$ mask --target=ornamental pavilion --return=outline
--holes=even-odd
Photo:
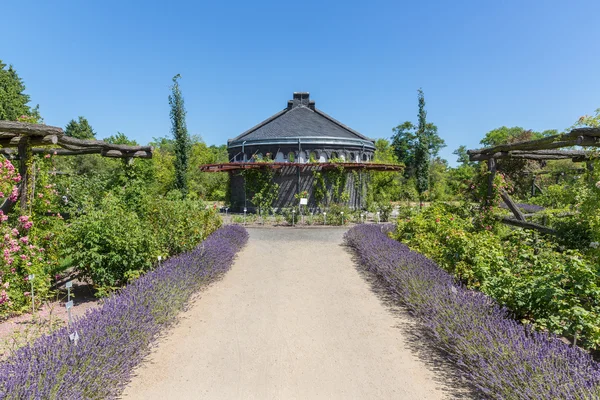
[[[308,92],[295,92],[285,108],[248,130],[227,142],[230,163],[205,165],[200,167],[203,172],[219,172],[228,171],[230,175],[230,200],[232,210],[240,211],[246,208],[250,211],[255,208],[250,201],[242,171],[247,169],[268,168],[277,170],[274,179],[279,185],[279,195],[273,207],[277,209],[298,205],[295,195],[305,191],[308,193],[308,208],[317,207],[313,194],[314,171],[324,171],[343,166],[345,171],[358,171],[347,175],[345,191],[350,195],[347,205],[353,208],[365,208],[367,175],[362,173],[366,170],[375,170],[398,171],[401,167],[394,165],[372,164],[375,148],[374,141],[347,126],[320,110],[315,105]]]

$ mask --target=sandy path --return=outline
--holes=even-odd
[[[184,314],[181,322],[167,335],[139,369],[124,395],[125,399],[421,399],[441,399],[445,394],[434,379],[434,373],[410,351],[401,330],[395,327],[400,321],[380,301],[354,267],[350,254],[341,245],[344,229],[249,229],[250,239],[231,270],[223,279],[206,290],[198,301]]]

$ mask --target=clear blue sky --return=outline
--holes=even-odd
[[[473,149],[487,131],[503,125],[539,130],[568,128],[580,115],[590,114],[600,106],[600,31],[595,23],[600,10],[600,1],[378,1],[255,1],[201,2],[111,1],[56,1],[5,2],[2,6],[2,39],[0,43],[0,60],[13,65],[24,80],[33,103],[39,105],[46,124],[64,127],[70,119],[85,115],[101,138],[120,131],[141,143],[170,134],[168,95],[172,77],[180,72],[190,134],[200,134],[208,144],[221,144],[285,107],[293,91],[309,91],[318,108],[371,138],[389,137],[394,126],[406,120],[416,121],[418,87],[424,89],[429,121],[435,123],[448,146],[441,154],[453,163],[452,151],[463,143]]]

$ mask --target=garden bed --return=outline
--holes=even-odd
[[[596,399],[600,396],[600,366],[583,350],[563,343],[556,335],[535,331],[511,319],[508,312],[489,297],[479,292],[467,290],[433,261],[390,238],[377,225],[360,225],[349,230],[346,235],[346,243],[354,249],[363,268],[375,274],[384,284],[389,292],[410,310],[421,322],[439,348],[447,353],[474,387],[485,397],[496,399]]]
[[[101,307],[90,310],[81,318],[76,320],[71,329],[64,327],[17,350],[14,355],[0,365],[0,398],[7,399],[38,398],[48,399],[61,398],[116,398],[128,381],[133,368],[139,364],[160,332],[175,322],[177,315],[185,306],[194,292],[204,285],[216,279],[229,269],[237,252],[247,242],[247,233],[242,227],[226,226],[213,233],[194,250],[169,259],[156,269],[147,273],[117,293],[106,299]],[[77,343],[68,337],[75,332],[79,338]]]

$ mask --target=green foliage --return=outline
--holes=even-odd
[[[33,109],[27,105],[30,100],[29,95],[25,94],[25,86],[23,81],[18,75],[12,65],[8,66],[0,60],[0,120],[16,121],[22,116],[30,116],[34,120],[29,120],[24,122],[36,122],[41,119],[39,114],[38,105]]]
[[[210,234],[221,226],[221,221],[216,210],[212,208],[207,210],[203,202],[192,200],[172,200],[160,198],[149,204],[145,214],[145,218],[148,224],[146,233],[155,238],[157,248],[160,254],[168,256],[178,254],[192,249]]]
[[[419,89],[418,93],[419,109],[419,117],[417,125],[407,121],[393,128],[392,145],[397,161],[406,166],[405,173],[406,178],[415,177],[418,169],[422,174],[425,164],[423,160],[429,161],[429,157],[434,158],[438,156],[440,149],[446,146],[443,139],[439,137],[437,126],[426,121],[425,103],[422,89]]]
[[[65,128],[65,135],[76,138],[81,139],[95,139],[95,133],[92,128],[87,119],[83,116],[79,116],[77,121],[72,119]]]
[[[327,210],[327,225],[347,225],[352,219],[353,214],[352,210],[348,207],[344,205],[338,204],[331,204]]]
[[[467,152],[467,148],[465,145],[461,145],[451,154],[453,154],[457,156],[457,162],[463,165],[468,165],[473,163],[470,161],[469,160],[469,156]]]
[[[416,187],[421,200],[422,200],[424,192],[428,191],[429,185],[429,149],[431,141],[430,138],[431,134],[427,130],[427,126],[424,95],[423,92],[420,88],[418,92],[419,111],[418,116],[417,141],[415,151],[415,167]]]
[[[349,202],[349,194],[346,188],[347,184],[348,172],[344,170],[343,165],[336,165],[335,168],[323,171],[313,171],[313,194],[316,202],[320,208],[324,208],[332,204]],[[339,160],[332,160],[332,162],[339,162]]]
[[[251,196],[251,201],[258,209],[260,214],[266,211],[268,213],[279,194],[279,185],[274,182],[274,171],[268,168],[262,169],[243,170],[247,193]]]
[[[189,191],[202,199],[217,201],[224,201],[226,197],[227,188],[229,184],[229,173],[203,173],[198,171],[198,166],[205,164],[224,163],[228,162],[228,154],[226,145],[216,146],[208,146],[199,138],[193,138],[190,153],[190,160],[188,172]]]
[[[396,238],[404,242],[414,249],[433,259],[443,268],[453,274],[471,288],[481,290],[512,310],[523,322],[533,324],[536,328],[551,331],[571,338],[578,337],[578,343],[587,348],[600,348],[600,271],[596,260],[574,250],[559,251],[556,244],[531,232],[505,229],[497,231],[476,229],[473,225],[470,210],[441,204],[434,204],[421,212],[399,220]]]
[[[518,126],[510,127],[503,126],[487,132],[483,139],[479,142],[484,146],[489,147],[526,140],[534,140],[559,133],[555,130],[547,130],[542,132],[530,131]]]
[[[449,183],[448,182],[450,178],[448,164],[445,160],[438,157],[431,161],[429,168],[429,193],[428,199],[431,201],[444,201],[450,199],[451,196]]]
[[[372,204],[377,203],[385,204],[402,198],[402,193],[404,184],[404,178],[401,172],[390,172],[362,171],[363,181],[368,181],[367,194],[367,208],[372,207]],[[378,139],[375,143],[376,150],[374,156],[374,163],[395,164],[399,164],[393,148],[388,140],[384,139]],[[358,173],[354,172],[354,179],[355,185],[360,183]]]
[[[172,94],[168,97],[171,110],[170,114],[172,123],[172,133],[175,141],[174,146],[175,160],[175,188],[179,190],[186,196],[188,190],[187,173],[189,160],[190,140],[188,133],[185,119],[186,113],[184,105],[184,100],[180,89],[178,80],[182,77],[178,73],[173,79]]]
[[[110,193],[104,197],[100,208],[91,208],[72,222],[64,240],[66,254],[70,255],[76,268],[96,285],[102,287],[114,288],[126,283],[130,275],[144,271],[150,268],[155,257],[159,254],[154,237],[147,234],[141,220],[135,212],[128,210],[122,200]]]

